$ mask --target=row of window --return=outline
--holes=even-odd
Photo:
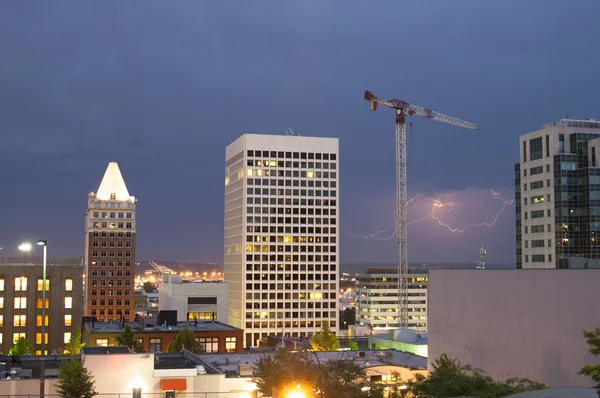
[[[327,290],[331,289],[333,290],[337,290],[335,283],[271,283],[246,283],[246,290],[288,290],[286,291],[295,290]]]
[[[324,318],[335,317],[335,311],[311,311],[301,312],[295,311],[293,312],[286,312],[284,319],[301,319]],[[275,311],[268,312],[264,312],[246,312],[246,319],[268,319],[273,320],[282,319]],[[327,309],[327,303],[322,303],[324,304],[323,308]],[[335,308],[335,303],[333,303],[331,308]]]
[[[196,337],[195,339],[200,345],[206,353],[213,353],[219,351],[219,337]],[[149,352],[153,353],[162,351],[162,338],[156,337],[151,337],[149,340]],[[236,343],[237,341],[236,337],[226,337],[225,339],[227,352],[236,352]],[[109,346],[109,339],[105,338],[98,338],[96,341],[96,346]],[[137,338],[135,339],[144,344],[144,338]]]
[[[541,181],[537,181],[529,183],[529,186],[530,190],[539,189],[544,187],[544,183],[543,180],[539,180]],[[524,191],[527,191],[528,189],[528,184],[526,183],[523,184]],[[550,179],[547,179],[546,182],[546,187],[550,187]]]
[[[279,168],[279,170],[259,169],[247,168],[247,176],[265,176],[263,175],[294,177],[311,178],[321,178],[322,172],[317,170],[337,170],[337,163],[321,162],[317,162],[277,161],[248,160],[247,162],[247,166],[254,167],[268,167]],[[282,170],[283,168],[306,169],[311,169],[302,171],[294,170]],[[317,173],[320,175],[317,177]]]
[[[308,298],[312,300],[331,299],[335,299],[337,294],[336,292],[289,292],[285,293],[246,293],[246,300],[289,300],[295,300],[304,299]]]
[[[328,252],[335,253],[338,247],[334,246],[294,245],[295,246],[285,245],[246,245],[246,252],[314,252]],[[291,255],[285,256],[281,255],[281,260],[277,261],[292,261],[290,256],[290,260],[284,259]]]
[[[281,207],[284,206],[329,206],[336,207],[336,200],[318,199],[309,199],[287,198],[275,198],[247,197],[247,204],[257,204],[277,206]]]
[[[132,222],[99,222],[95,221],[94,223],[93,221],[93,228],[107,228],[132,229]]]
[[[247,150],[247,157],[257,157],[287,159],[306,159],[313,160],[311,159],[322,160],[331,160],[335,161],[338,156],[334,153],[325,153],[303,152],[277,151],[257,150]]]
[[[534,263],[544,262],[546,261],[545,259],[547,255],[547,260],[548,262],[552,262],[552,255],[550,254],[546,255],[542,254],[533,254],[535,255],[531,255],[531,262]],[[525,255],[525,263],[529,262],[529,255]]]
[[[264,235],[263,236],[257,235],[246,235],[246,242],[259,242],[282,243],[336,243],[336,237],[304,236],[294,236],[288,235],[284,236],[280,235],[279,236],[271,235],[272,236]],[[286,251],[292,251],[287,249],[287,248],[292,246],[286,246]]]
[[[281,234],[308,234],[336,234],[336,228],[334,227],[331,228],[327,227],[310,227],[302,226],[304,227],[294,226],[260,226],[248,225],[245,230],[249,233],[258,233]]]
[[[103,251],[92,251],[92,257],[115,257],[115,253],[116,253],[116,257],[121,258],[123,258],[123,253],[124,255],[125,253],[125,258],[130,258],[132,257],[132,253],[131,251],[127,251],[124,253],[121,251],[116,252],[114,251],[108,251],[101,250]]]
[[[13,327],[25,327],[27,320],[27,315],[13,315]],[[64,314],[64,326],[72,326],[72,314]],[[42,316],[37,314],[36,319],[36,326],[41,327],[42,325]],[[49,316],[45,314],[45,321],[43,326],[49,326]],[[0,315],[0,327],[3,327],[4,321],[4,315]]]
[[[14,291],[27,291],[28,283],[28,277],[16,277],[14,280]],[[64,283],[65,291],[72,291],[73,287],[73,279],[67,278]],[[43,279],[37,279],[37,290],[41,292],[43,289]],[[4,291],[5,287],[5,282],[4,278],[0,278],[0,291]],[[46,278],[46,291],[50,291],[50,280]]]
[[[98,291],[94,289],[91,289],[90,292],[91,292],[91,296],[121,296],[130,296],[131,294],[130,290],[115,290],[117,291],[111,290],[100,290]]]
[[[128,219],[132,219],[132,213],[130,212],[125,213],[121,212],[98,212],[96,211],[92,214],[95,219],[101,218],[104,219],[124,219],[124,218]]]
[[[107,280],[109,281],[102,279],[103,280],[92,279],[89,284],[93,287],[101,286],[102,287],[106,286],[111,287],[131,286],[131,280],[124,280],[126,281],[118,280]]]
[[[529,198],[531,204],[537,204],[550,203],[551,201],[551,194],[547,194],[546,196],[542,195],[533,196]],[[528,198],[524,198],[524,203],[522,204],[527,205],[528,203]]]
[[[24,332],[13,333],[13,339],[12,344],[16,344],[17,341],[21,338],[27,339],[27,334]],[[63,336],[63,341],[65,344],[68,343],[71,338],[71,332],[65,332]],[[42,333],[36,333],[35,344],[41,345],[42,341]],[[48,333],[44,333],[45,340],[44,344],[48,345]],[[4,344],[3,343],[3,333],[0,333],[0,345]],[[41,355],[41,351],[36,349],[35,355]],[[47,355],[47,350],[45,350],[45,355]]]
[[[91,277],[99,277],[97,276],[104,277],[122,277],[123,275],[127,277],[132,275],[130,270],[121,271],[123,270],[92,270],[91,273]]]
[[[281,330],[282,326],[285,325],[285,329],[296,328],[317,328],[317,329],[321,327],[321,321],[287,321],[283,322],[281,321],[256,321],[254,322],[246,322],[246,329],[266,329],[268,328]],[[337,323],[335,320],[330,320],[329,323],[330,327],[335,328]],[[333,318],[334,314],[330,317]]]
[[[260,261],[264,262],[267,261],[271,262],[280,261],[292,261],[296,262],[300,261],[305,262],[336,262],[336,255],[291,255],[293,256],[287,255],[286,256],[271,254],[269,255],[265,254],[259,255],[261,254],[246,254],[246,261]],[[335,271],[335,264],[330,265],[332,271]],[[288,270],[287,265],[286,266],[286,270]]]
[[[95,238],[125,238],[129,239],[133,237],[131,232],[122,233],[124,232],[101,232],[95,231],[93,232],[92,233],[92,237]]]
[[[92,241],[92,247],[111,248],[123,248],[123,247],[127,248],[131,248],[132,246],[132,242],[130,241],[122,242],[124,241]]]
[[[336,271],[336,264],[296,264],[258,264],[246,263],[246,271],[277,271],[281,272],[286,271],[307,271],[311,272],[315,271],[319,272],[324,271]]]
[[[524,212],[524,219],[528,219],[528,215],[529,215],[531,219],[543,218],[544,216],[544,210],[536,210],[528,213],[529,212]],[[547,209],[546,212],[547,217],[551,217],[552,209]]]
[[[106,309],[95,310],[97,309],[92,309],[91,311],[91,315],[94,316],[107,316],[112,317],[116,316],[120,317],[121,313],[120,309],[115,310],[113,309],[104,310]],[[123,313],[125,317],[127,317],[131,314],[129,309],[125,309]]]
[[[27,297],[14,297],[14,307],[12,308],[19,309],[27,309]],[[64,297],[64,308],[71,309],[73,304],[73,297]],[[43,302],[42,298],[37,298],[37,307],[35,308],[42,309],[42,302]],[[0,309],[4,308],[4,297],[0,297]],[[49,308],[49,298],[46,297],[45,308]]]
[[[327,197],[337,197],[337,191],[333,190],[293,189],[286,189],[264,188],[247,188],[247,195],[257,195],[286,196],[296,196]]]
[[[93,268],[94,267],[106,267],[108,264],[108,267],[119,267],[123,267],[123,265],[126,267],[131,267],[132,265],[131,261],[114,261],[110,260],[107,262],[106,260],[102,260],[98,261],[95,260],[91,262]],[[126,270],[125,272],[125,276],[130,276],[131,271]],[[123,271],[117,271],[117,273],[121,273]],[[93,270],[92,273],[94,272]],[[105,275],[100,275],[103,276]]]
[[[263,214],[296,215],[309,215],[326,216],[330,215],[333,216],[337,215],[337,209],[307,208],[303,207],[299,208],[295,207],[294,208],[290,207],[285,208],[283,207],[257,207],[247,206],[247,213],[252,214]],[[248,204],[252,204],[252,198],[247,198]]]
[[[535,226],[531,226],[531,233],[540,233],[544,232],[544,225],[533,225]],[[552,231],[551,224],[547,224],[546,232],[550,232]],[[525,234],[529,233],[529,228],[528,226],[524,226],[524,232]]]
[[[543,239],[539,239],[537,240],[532,240],[531,243],[531,248],[541,248],[546,247],[545,244],[546,243]],[[552,247],[552,239],[548,239],[547,242],[547,247]],[[529,241],[525,240],[527,241],[524,241],[524,246],[525,248],[529,248]]]

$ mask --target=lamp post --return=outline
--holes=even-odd
[[[18,248],[19,250],[24,253],[24,265],[28,264],[27,263],[26,261],[27,255],[27,253],[32,249],[32,245],[30,243],[26,242],[25,242],[18,246]]]
[[[42,322],[41,345],[41,353],[44,357],[46,315],[45,316],[46,308],[46,285],[47,253],[47,240],[38,240],[37,243],[38,245],[43,246],[43,266],[42,289]],[[42,360],[42,366],[40,378],[40,397],[44,397],[45,393],[45,363],[43,358]]]

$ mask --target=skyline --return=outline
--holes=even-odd
[[[142,9],[132,4],[116,3],[35,5],[10,3],[0,17],[0,33],[13,39],[0,44],[7,62],[0,64],[0,132],[0,177],[4,195],[0,195],[0,243],[5,256],[18,255],[17,246],[24,240],[48,239],[50,256],[84,254],[86,194],[97,189],[108,162],[118,162],[130,193],[139,199],[138,258],[223,263],[223,212],[225,147],[245,132],[284,134],[289,127],[302,135],[340,138],[340,262],[395,262],[395,242],[354,239],[353,234],[369,234],[388,227],[394,216],[393,115],[389,112],[370,112],[361,94],[367,89],[384,98],[395,97],[477,123],[482,127],[476,133],[413,117],[408,132],[408,197],[421,193],[433,197],[452,191],[464,205],[444,220],[457,226],[490,221],[501,206],[489,193],[490,187],[507,199],[514,199],[513,168],[519,157],[518,136],[566,116],[582,119],[595,115],[600,104],[597,96],[599,56],[590,51],[600,30],[593,20],[600,5],[591,1],[568,5],[557,1],[508,2],[482,5],[466,1],[453,3],[433,2],[429,7],[373,4],[339,7],[330,2],[317,8],[296,4],[222,6],[191,3],[176,9],[151,1]],[[515,262],[514,206],[506,206],[493,228],[472,228],[461,234],[450,232],[430,220],[409,227],[409,262],[477,262],[479,246],[488,248],[488,263]],[[396,37],[415,37],[399,44]],[[565,15],[578,15],[576,23]],[[414,213],[425,211],[418,203]]]

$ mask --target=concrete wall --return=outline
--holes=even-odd
[[[503,380],[510,377],[524,377],[556,387],[589,387],[594,384],[587,378],[576,374],[586,364],[599,362],[589,352],[582,335],[582,329],[593,330],[600,325],[600,270],[489,270],[431,270],[429,276],[428,332],[429,369],[434,359],[445,353],[486,372],[496,379]]]

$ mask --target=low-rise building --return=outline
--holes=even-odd
[[[153,353],[167,351],[168,346],[179,332],[187,326],[193,332],[196,339],[207,353],[243,352],[243,330],[231,326],[217,321],[204,321],[180,322],[165,324],[152,317],[138,317],[136,321],[128,323],[135,335],[143,344],[145,351]],[[107,346],[114,345],[117,337],[122,333],[124,324],[118,321],[106,322],[89,321],[85,323],[84,340],[87,346]]]
[[[0,353],[7,354],[10,349],[19,338],[23,337],[33,346],[34,350],[31,354],[41,355],[43,350],[46,354],[62,348],[66,342],[70,339],[73,329],[81,324],[83,305],[83,267],[79,264],[73,264],[59,260],[57,265],[51,264],[47,265],[45,314],[42,313],[43,297],[43,267],[39,265],[31,265],[3,264],[0,268]],[[42,344],[42,322],[45,322],[44,339],[46,343]],[[45,320],[41,319],[45,315]]]
[[[177,320],[180,322],[198,320],[214,320],[225,323],[228,323],[228,284],[220,282],[195,282],[183,281],[180,275],[163,274],[159,289],[159,309],[177,311]]]

